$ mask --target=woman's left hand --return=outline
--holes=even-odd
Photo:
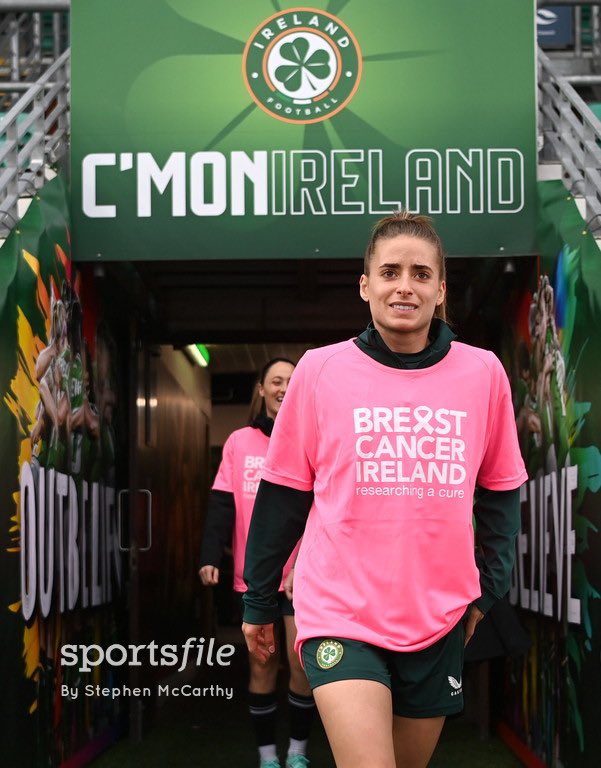
[[[484,613],[473,604],[471,607],[464,626],[465,633],[464,646],[465,647],[471,639],[475,631],[477,625],[484,617]]]
[[[291,601],[293,600],[293,592],[294,570],[294,566],[290,571],[286,577],[283,584],[286,597]]]

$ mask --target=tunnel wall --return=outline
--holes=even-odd
[[[599,247],[562,182],[540,182],[539,187],[538,264],[516,302],[504,341],[504,361],[511,375],[519,437],[530,481],[522,489],[522,524],[510,597],[529,633],[532,645],[528,654],[507,663],[503,718],[510,739],[515,737],[547,765],[597,766],[601,740],[598,724],[598,693],[601,688],[601,498],[599,494],[601,483],[601,389],[599,385],[599,362],[601,355],[601,255]]]

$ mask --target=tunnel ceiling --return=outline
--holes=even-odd
[[[254,355],[263,359],[284,344],[304,347],[334,342],[357,334],[369,320],[368,306],[357,296],[361,264],[353,260],[272,261],[268,260],[180,262],[162,261],[107,264],[101,274],[109,285],[119,284],[124,292],[135,298],[134,304],[141,321],[142,335],[150,342],[177,346],[197,342],[214,345],[240,345],[238,354],[249,356],[255,369]],[[487,339],[503,321],[508,311],[508,301],[512,291],[526,280],[534,263],[532,257],[492,258],[451,258],[447,262],[447,281],[451,319],[461,338],[471,343],[494,347]],[[220,349],[213,347],[213,357],[221,358]],[[292,346],[287,356],[294,357],[298,350]],[[219,364],[228,365],[225,351]],[[246,345],[268,345],[263,349]]]

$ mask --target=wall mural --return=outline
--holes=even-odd
[[[511,371],[516,417],[520,442],[530,479],[522,490],[522,527],[517,546],[517,560],[510,597],[512,603],[524,610],[522,617],[530,632],[533,647],[525,658],[508,663],[506,721],[522,740],[549,764],[594,765],[601,743],[595,715],[597,704],[591,692],[590,679],[598,680],[601,612],[601,513],[598,493],[601,486],[601,455],[599,448],[601,398],[598,385],[599,335],[601,316],[601,264],[598,247],[561,184],[539,184],[541,201],[540,235],[543,255],[530,289],[521,295],[516,314],[516,321],[505,342],[506,362]]]
[[[44,190],[2,248],[3,265],[12,264],[12,278],[0,298],[2,378],[0,417],[4,458],[1,464],[3,545],[1,554],[5,613],[0,623],[7,638],[5,682],[7,706],[8,752],[6,765],[57,765],[79,753],[84,746],[112,738],[111,727],[118,723],[120,704],[104,698],[84,698],[66,692],[77,688],[79,671],[60,665],[60,648],[65,642],[108,645],[118,637],[116,607],[123,584],[122,563],[117,544],[115,506],[118,412],[116,347],[107,325],[100,319],[91,286],[84,286],[81,274],[72,267],[65,193],[59,180]],[[110,684],[115,668],[95,667],[88,683]]]

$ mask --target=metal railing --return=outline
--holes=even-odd
[[[35,82],[45,70],[54,63],[69,46],[69,35],[68,14],[64,12],[30,13],[12,13],[0,13],[0,111],[6,111],[15,102],[14,91],[5,86],[23,82]],[[0,3],[0,9],[4,6]]]
[[[8,13],[0,21],[0,75],[4,78],[8,76],[14,81],[19,81],[24,77],[35,79],[41,74],[42,60],[42,25],[40,13],[28,14]]]
[[[539,141],[542,161],[558,161],[561,165],[565,185],[572,194],[584,196],[586,205],[585,218],[589,227],[594,231],[601,228],[601,123],[566,78],[559,75],[549,57],[539,49],[538,53]]]
[[[32,196],[44,184],[46,168],[55,166],[68,150],[69,132],[70,50],[66,50],[59,58],[29,89],[0,121],[0,237],[5,237],[18,222],[19,214],[18,199]]]

